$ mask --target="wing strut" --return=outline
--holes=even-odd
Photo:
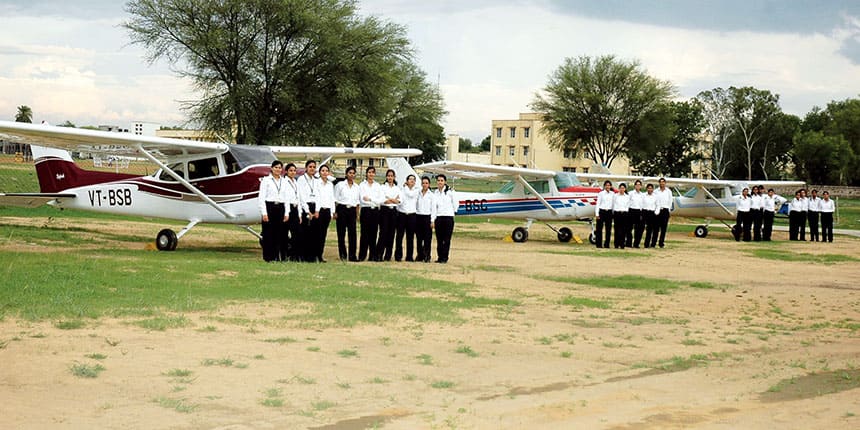
[[[700,186],[700,190],[701,189],[709,196],[713,199],[715,203],[716,203],[730,215],[734,217],[735,213],[731,212],[726,206],[722,204],[722,202],[713,195],[708,189],[703,186]]]
[[[225,209],[196,187],[175,172],[143,148],[143,145],[138,144],[136,149],[148,159],[160,167],[165,172],[184,186],[190,191],[199,197],[229,219],[235,218],[235,215]]]
[[[515,176],[519,182],[526,188],[535,195],[550,212],[557,216],[559,215],[558,211],[549,204],[540,193],[539,193],[520,175]]]

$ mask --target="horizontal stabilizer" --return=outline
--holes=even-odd
[[[59,198],[76,198],[76,194],[66,193],[0,193],[0,206],[12,206],[33,208],[47,204]]]

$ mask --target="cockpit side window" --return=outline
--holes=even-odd
[[[220,171],[217,158],[207,158],[205,159],[194,160],[188,162],[188,179],[192,180],[211,177],[218,176]]]
[[[186,177],[185,172],[185,166],[183,162],[178,162],[180,163],[175,163],[167,166],[171,170],[172,170],[180,176],[184,178]],[[166,172],[167,171],[162,170],[158,178],[160,180],[165,181],[176,182],[176,180]]]
[[[224,154],[224,159],[226,171],[227,175],[237,173],[240,169],[239,164],[233,154],[229,152]]]

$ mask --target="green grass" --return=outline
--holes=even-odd
[[[55,327],[62,330],[69,330],[80,329],[85,327],[85,322],[76,318],[75,320],[70,320],[58,321],[54,323]]]
[[[470,346],[464,346],[466,345],[458,347],[455,351],[457,353],[464,354],[470,357],[474,358],[479,356],[478,352],[473,351]]]
[[[186,377],[190,376],[193,372],[191,370],[174,368],[176,369],[172,369],[164,374],[165,376],[174,377]]]
[[[297,342],[297,340],[293,338],[289,337],[280,337],[278,338],[269,338],[264,340],[264,342],[273,343],[277,343],[282,345],[284,344],[293,343]]]
[[[96,378],[102,371],[106,370],[105,367],[100,364],[90,365],[82,363],[77,363],[70,366],[70,371],[74,376],[82,378]]]
[[[90,354],[86,354],[85,357],[88,358],[96,360],[103,360],[107,358],[107,355],[99,353],[92,353]]]
[[[433,365],[433,357],[428,354],[422,354],[416,357],[422,365]]]
[[[164,331],[173,328],[182,328],[190,325],[192,322],[183,316],[159,316],[153,318],[136,321],[133,323],[138,326],[149,330]]]
[[[747,252],[757,258],[782,261],[795,261],[804,262],[812,264],[832,264],[844,262],[853,262],[860,261],[857,257],[839,254],[815,254],[794,252],[782,250],[763,248],[765,249],[754,249]]]
[[[581,308],[585,307],[590,308],[607,309],[611,307],[610,303],[605,301],[597,300],[586,298],[581,298],[569,296],[561,300],[560,304],[573,306],[577,308]]]
[[[606,277],[579,277],[557,276],[535,276],[536,279],[547,280],[564,283],[591,286],[601,288],[628,289],[633,290],[652,291],[657,294],[666,294],[670,291],[684,287],[703,288],[717,288],[711,284],[702,282],[689,282],[673,281],[666,279],[648,277],[632,275],[622,275],[624,276]]]
[[[214,366],[216,365],[224,367],[229,367],[233,366],[234,362],[232,359],[228,358],[215,359],[207,358],[201,361],[201,365],[206,366]]]
[[[441,380],[439,381],[435,381],[430,384],[431,388],[442,389],[447,389],[452,388],[456,385],[455,383],[450,381]]]
[[[196,410],[199,405],[188,403],[186,399],[174,399],[161,396],[152,401],[162,407],[175,410],[176,412],[185,413],[190,413]]]
[[[344,350],[340,350],[337,354],[342,357],[346,358],[351,357],[356,357],[358,354],[358,352],[354,350],[349,349],[345,349]]]
[[[349,271],[342,264],[314,265],[315,276],[327,281],[311,289],[302,283],[261,283],[260,279],[299,279],[307,275],[308,266],[301,264],[267,264],[261,261],[257,252],[232,252],[228,250],[188,249],[167,253],[106,249],[77,253],[40,253],[0,251],[0,265],[6,274],[0,285],[0,318],[11,314],[29,320],[140,316],[157,317],[137,323],[145,328],[159,330],[185,324],[181,317],[160,317],[164,312],[179,313],[216,309],[225,303],[277,301],[310,304],[311,312],[293,317],[307,323],[325,326],[353,326],[359,324],[374,324],[391,319],[409,318],[421,322],[461,323],[460,310],[499,306],[515,306],[516,300],[494,299],[472,295],[472,285],[428,279],[408,270],[393,271],[386,267],[364,264],[349,265]],[[212,277],[220,271],[236,272],[232,277]],[[50,258],[51,264],[45,265],[45,258]]]

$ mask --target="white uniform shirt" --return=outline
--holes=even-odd
[[[436,211],[436,217],[445,216],[454,216],[459,205],[458,201],[456,198],[454,190],[449,189],[447,192],[440,192],[438,189],[434,190]]]
[[[643,211],[647,211],[656,212],[657,204],[656,197],[653,193],[649,195],[647,192],[643,194],[642,207]]]
[[[633,210],[634,208],[639,210],[643,209],[643,203],[645,192],[637,192],[635,189],[627,194],[630,196],[630,202],[629,209]]]
[[[802,212],[803,210],[803,203],[801,198],[794,197],[789,204],[789,211],[792,212]]]
[[[805,212],[809,210],[809,199],[806,197],[802,197],[801,200],[801,211]]]
[[[595,208],[595,216],[599,216],[600,210],[607,210],[611,211],[613,207],[613,201],[615,196],[615,192],[603,190],[598,193],[597,198],[597,202]]]
[[[357,183],[350,184],[345,180],[338,183],[335,188],[335,202],[350,207],[354,207],[358,206],[360,201],[359,186]]]
[[[762,199],[761,195],[755,194],[750,196],[751,202],[751,209],[754,210],[758,210],[762,208]]]
[[[816,197],[814,198],[809,198],[808,201],[808,206],[809,204],[808,210],[814,212],[819,212],[820,210],[820,203],[823,199]]]
[[[374,182],[369,182],[366,179],[359,184],[360,207],[365,208],[379,208],[383,203],[385,199],[382,188],[382,186]]]
[[[285,177],[284,182],[287,186],[283,187],[286,191],[286,198],[285,202],[292,206],[298,206],[300,203],[300,196],[298,192],[298,188],[295,180]],[[290,208],[286,208],[286,212],[289,213]]]
[[[411,214],[416,212],[417,201],[421,188],[415,184],[411,189],[408,186],[404,185],[401,190],[401,194],[400,196],[401,202],[398,207],[398,211],[405,214]]]
[[[383,202],[391,199],[395,199],[400,200],[401,192],[401,187],[395,184],[390,185],[386,182],[381,186],[384,197]],[[396,208],[400,203],[383,203],[383,206],[391,208]]]
[[[416,214],[421,215],[431,215],[431,222],[434,222],[436,217],[436,211],[435,196],[432,190],[428,190],[425,194],[420,189],[417,196],[416,207]]]
[[[655,213],[659,213],[661,209],[666,209],[671,210],[672,202],[672,193],[668,186],[665,190],[655,189],[653,193],[656,197],[657,208],[655,209]]]
[[[835,201],[831,199],[827,200],[823,199],[819,202],[819,208],[820,212],[825,213],[833,213],[835,210]]]
[[[271,175],[261,178],[261,180],[258,198],[258,205],[262,216],[267,216],[266,202],[285,203],[286,201],[286,183],[283,177],[276,179]]]
[[[628,212],[631,200],[631,196],[626,193],[622,194],[616,194],[613,201],[613,212]]]
[[[751,208],[752,204],[752,198],[748,196],[746,197],[742,195],[737,197],[737,212],[749,212]]]
[[[310,213],[310,211],[308,203],[317,203],[317,179],[305,173],[296,180],[298,192],[299,194],[303,213]]]
[[[334,185],[330,179],[324,182],[320,179],[317,179],[317,210],[325,208],[328,209],[334,209]]]
[[[774,212],[775,210],[775,199],[776,195],[772,197],[766,194],[761,196],[762,205],[762,209],[765,211],[770,212]]]

